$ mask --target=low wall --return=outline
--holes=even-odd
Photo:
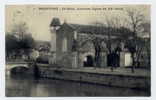
[[[67,80],[78,81],[82,82],[86,82],[100,84],[111,86],[124,87],[133,88],[146,89],[150,89],[150,77],[140,76],[121,75],[106,74],[102,73],[92,73],[86,72],[72,71],[60,69],[51,68],[51,69],[41,67],[39,68],[40,72],[40,77],[47,78],[51,78]]]

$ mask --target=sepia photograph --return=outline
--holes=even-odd
[[[150,97],[151,95],[151,6],[147,4],[117,5],[114,4],[110,5],[73,5],[34,5],[26,4],[24,5],[5,5],[5,96],[8,97]]]

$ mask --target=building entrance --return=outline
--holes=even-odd
[[[84,63],[83,61],[84,65],[84,67],[93,67],[93,62],[94,64],[93,57],[91,55],[87,55],[84,59]]]

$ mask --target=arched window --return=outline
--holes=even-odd
[[[62,46],[62,50],[63,52],[67,52],[67,38],[64,38],[63,41]]]

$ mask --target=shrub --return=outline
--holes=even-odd
[[[49,64],[47,63],[49,63],[48,59],[49,60],[48,56],[40,56],[36,59],[37,63]]]

